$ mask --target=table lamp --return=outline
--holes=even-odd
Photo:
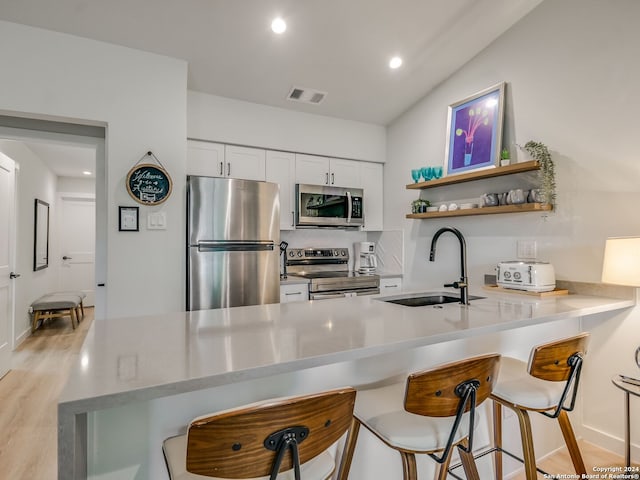
[[[608,238],[606,241],[603,265],[602,278],[603,283],[629,286],[640,287],[640,237],[618,237],[616,238]],[[638,347],[635,354],[636,363],[640,368],[640,347]]]

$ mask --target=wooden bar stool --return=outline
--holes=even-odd
[[[353,388],[349,387],[316,394],[265,401],[197,418],[190,423],[187,434],[169,438],[163,442],[163,450],[170,478],[174,480],[192,480],[204,478],[267,480],[327,480],[335,469],[335,460],[327,450],[332,445],[347,431],[350,426],[356,393]]]
[[[500,359],[499,354],[491,354],[452,363],[409,375],[407,381],[384,387],[359,391],[354,411],[354,416],[338,478],[343,479],[347,478],[356,444],[359,427],[363,425],[387,445],[401,453],[404,480],[417,480],[416,453],[426,453],[439,464],[437,479],[445,480],[453,448],[457,446],[467,478],[480,480],[472,453],[474,428],[477,415],[476,409],[490,394],[498,374]]]
[[[527,480],[537,479],[537,471],[531,427],[528,411],[533,411],[558,420],[567,447],[577,474],[586,474],[584,463],[567,412],[574,408],[583,360],[586,350],[589,334],[584,333],[573,337],[537,346],[532,349],[528,363],[513,358],[503,357],[499,377],[491,397],[494,402],[494,431],[495,471],[497,480],[502,480],[502,452],[524,462]],[[502,405],[514,411],[519,421],[524,460],[520,459],[502,448]]]

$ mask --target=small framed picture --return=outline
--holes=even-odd
[[[139,207],[135,206],[119,206],[119,231],[139,231]]]

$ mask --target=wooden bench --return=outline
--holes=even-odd
[[[86,296],[83,292],[77,292],[56,292],[49,294],[43,296],[34,301],[31,305],[33,313],[32,328],[32,334],[36,330],[39,322],[48,319],[69,316],[71,320],[73,330],[84,315],[84,310],[83,301]]]

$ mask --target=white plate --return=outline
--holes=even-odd
[[[460,205],[460,209],[469,209],[478,208],[478,204],[472,203],[466,203]]]

